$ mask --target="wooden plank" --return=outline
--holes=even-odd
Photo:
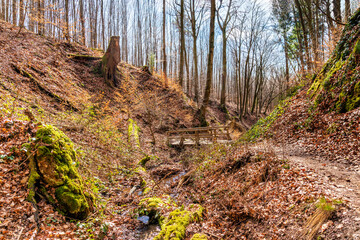
[[[180,145],[184,145],[186,141],[188,146],[189,142],[190,141],[194,141],[194,144],[200,144],[201,140],[201,139],[216,142],[221,138],[223,137],[229,140],[230,140],[229,130],[229,126],[219,126],[215,127],[210,127],[188,128],[175,130],[171,130],[166,132],[167,140],[167,145],[172,144],[171,141],[178,141]]]
[[[224,130],[229,128],[229,126],[219,126],[215,127],[207,127],[191,128],[187,128],[175,130],[171,130],[167,132],[169,133],[176,133],[192,131],[205,131],[217,129],[224,129]]]

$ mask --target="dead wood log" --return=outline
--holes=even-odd
[[[113,87],[117,87],[118,86],[118,82],[115,75],[116,70],[117,66],[120,61],[120,51],[119,40],[119,36],[112,36],[107,50],[102,59],[102,69],[106,83]]]
[[[68,54],[68,57],[72,59],[79,60],[86,60],[84,61],[90,60],[88,61],[93,60],[98,60],[103,58],[101,57],[87,55],[73,54]]]

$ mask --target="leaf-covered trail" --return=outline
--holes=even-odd
[[[346,166],[342,164],[330,162],[323,158],[319,158],[315,156],[307,156],[290,153],[287,158],[291,162],[298,165],[314,171],[325,184],[328,189],[329,194],[335,195],[339,198],[341,198],[345,201],[358,212],[360,213],[360,176],[359,172],[355,171],[351,166]]]
[[[360,239],[360,171],[359,166],[353,165],[330,161],[324,156],[311,155],[306,153],[305,149],[298,145],[277,145],[271,142],[263,142],[256,145],[255,149],[259,151],[268,150],[274,151],[279,158],[282,159],[287,160],[290,167],[294,166],[300,169],[304,169],[310,175],[316,178],[318,183],[321,185],[325,193],[333,199],[342,200],[348,208],[339,212],[334,221],[330,220],[328,225],[338,229],[342,229],[343,234],[334,236],[337,239],[344,239],[349,236],[353,239]]]

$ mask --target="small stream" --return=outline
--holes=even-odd
[[[156,224],[149,224],[150,218],[147,216],[140,216],[136,219],[142,222],[146,225],[140,232],[138,236],[138,240],[152,240],[161,230],[160,226]],[[166,185],[170,187],[173,184],[180,180],[182,176],[184,176],[187,172],[184,171],[179,173],[172,177],[168,178],[165,182]],[[175,198],[179,195],[177,193],[174,193],[170,194],[171,198]],[[142,191],[140,194],[141,195]]]
[[[151,224],[149,225],[148,225],[142,230],[138,236],[138,239],[141,240],[151,240],[155,237],[157,236],[157,235],[161,230],[160,226],[155,224]]]

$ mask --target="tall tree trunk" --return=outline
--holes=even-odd
[[[142,42],[142,32],[140,10],[140,2],[141,1],[137,0],[137,12],[138,16],[137,17],[137,36],[138,34],[137,41],[137,65],[142,65],[143,63]]]
[[[80,15],[81,31],[81,41],[84,46],[86,43],[85,27],[84,8],[84,3],[83,1],[85,0],[81,0],[79,1],[80,7]]]
[[[299,20],[295,11],[295,9],[293,6],[292,11],[293,9],[294,20],[296,28],[296,36],[299,44],[299,48],[298,55],[300,59],[300,63],[301,73],[304,74],[305,72],[305,65],[303,52],[304,52],[303,42],[303,38],[301,34],[301,27],[299,23]]]
[[[128,29],[127,18],[127,0],[122,0],[122,47],[123,55],[125,55],[125,58],[123,58],[127,63],[128,61],[128,47],[127,40],[128,42],[127,33]]]
[[[185,42],[185,38],[184,19],[184,0],[181,0],[180,8],[180,56],[179,75],[179,83],[182,89],[183,86],[184,70],[184,60]]]
[[[94,8],[94,21],[95,25],[93,29],[94,30],[93,39],[93,46],[94,48],[98,48],[98,32],[97,28],[98,18],[98,13],[99,7],[98,0],[95,0],[95,6],[93,6]]]
[[[102,31],[101,30],[102,38],[102,42],[103,48],[104,50],[106,46],[104,45],[106,44],[105,41],[105,26],[104,11],[104,1],[102,0],[100,1],[101,7],[100,9],[101,13]]]
[[[227,48],[226,29],[224,28],[222,32],[223,43],[222,56],[222,74],[221,91],[220,104],[223,109],[227,108],[226,107],[226,89],[227,71]]]
[[[289,67],[289,60],[288,49],[288,45],[287,41],[288,41],[287,37],[287,33],[285,32],[283,32],[284,47],[285,57],[285,72],[286,84],[286,88],[289,89],[290,80]]]
[[[163,62],[163,70],[165,81],[165,87],[168,87],[167,69],[167,65],[166,48],[166,0],[163,0],[163,25],[162,38],[163,42],[162,46]]]
[[[188,60],[187,51],[185,47],[184,56],[185,60],[185,64],[187,76],[186,92],[186,93],[189,97],[190,95],[190,75],[189,60],[188,62],[189,58]]]
[[[38,29],[38,34],[43,35],[44,35],[44,31],[43,16],[42,11],[43,13],[42,6],[42,1],[45,1],[43,0],[37,0],[37,13]]]
[[[351,0],[345,0],[345,19],[347,22],[351,14],[350,1]]]
[[[10,0],[6,0],[5,13],[5,21],[9,22],[9,14],[10,4]]]
[[[330,0],[327,0],[325,4],[326,4],[326,13],[327,23],[329,27],[328,26],[329,30],[329,35],[331,38],[331,35],[334,29],[333,20],[331,16],[330,4]]]
[[[203,101],[200,111],[200,117],[201,125],[207,125],[206,118],[206,111],[210,98],[212,82],[213,70],[214,47],[215,30],[215,26],[216,2],[215,0],[211,0],[211,11],[210,16],[209,47],[209,51],[207,69],[207,74],[206,83]]]
[[[69,18],[69,0],[65,0],[65,37],[68,42],[70,39]]]
[[[1,6],[0,19],[5,20],[5,0],[1,0]]]
[[[74,25],[73,28],[73,41],[79,42],[76,40],[78,39],[77,34],[77,17],[76,15],[77,11],[76,4],[76,0],[73,0],[72,2],[73,12],[72,14],[74,15],[72,16],[73,18],[72,20]]]
[[[12,23],[15,25],[17,25],[17,3],[16,5],[17,1],[18,0],[13,0],[12,5]]]
[[[220,103],[222,108],[225,110],[226,106],[226,92],[227,82],[226,84],[227,78],[227,27],[230,21],[232,16],[231,15],[232,0],[230,0],[228,5],[227,8],[227,12],[223,21],[220,15],[222,14],[218,13],[217,17],[218,21],[218,23],[222,33],[223,46],[222,53],[222,73],[221,90]],[[219,3],[222,4],[222,3],[223,2]]]
[[[309,47],[308,38],[308,32],[306,27],[304,18],[303,13],[303,11],[300,3],[299,0],[295,0],[295,4],[297,9],[299,13],[299,17],[301,26],[302,27],[304,43],[305,53],[306,61],[307,65],[307,69],[310,70],[312,67],[311,63]]]
[[[341,22],[342,21],[341,14],[341,1],[339,0],[333,0],[333,11],[334,17],[337,22]]]
[[[24,24],[25,12],[26,10],[24,4],[24,0],[20,0],[19,3],[19,16],[20,14],[19,22],[19,26],[22,28]]]
[[[197,104],[199,101],[199,82],[198,75],[199,77],[198,66],[198,62],[197,45],[197,39],[195,31],[193,34],[193,49],[194,67],[194,93],[195,97],[194,98]]]

